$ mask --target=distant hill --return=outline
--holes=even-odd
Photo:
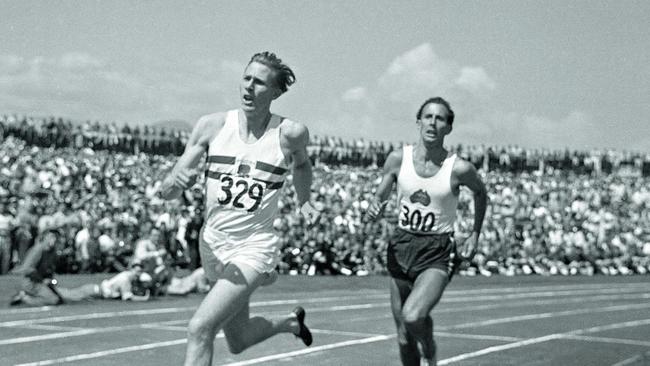
[[[150,126],[163,128],[168,129],[175,129],[180,130],[191,131],[193,126],[189,122],[182,120],[165,120],[156,122],[150,124]]]

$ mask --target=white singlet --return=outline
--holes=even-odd
[[[248,263],[264,273],[272,270],[276,263],[278,239],[272,224],[278,209],[278,203],[280,192],[289,169],[280,145],[280,128],[283,118],[273,113],[263,135],[254,143],[247,143],[242,140],[239,133],[239,110],[228,111],[223,127],[209,145],[206,169],[206,220],[202,235],[203,240],[222,264],[238,258],[254,258]],[[206,273],[211,274],[211,268],[206,267]]]
[[[398,202],[399,208],[398,227],[408,232],[420,234],[440,234],[453,232],[458,200],[457,196],[452,192],[450,180],[453,166],[456,159],[456,154],[449,155],[443,162],[437,174],[427,178],[419,176],[415,170],[413,159],[413,145],[404,145],[403,150],[402,161],[397,181]]]

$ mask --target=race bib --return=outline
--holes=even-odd
[[[434,212],[425,209],[421,206],[402,201],[400,204],[400,212],[398,218],[398,227],[407,231],[414,232],[420,232],[427,233],[433,230],[436,220]]]
[[[261,205],[266,189],[266,183],[247,177],[233,176],[224,174],[219,178],[220,184],[220,190],[217,198],[217,202],[224,207],[249,212],[255,212]]]

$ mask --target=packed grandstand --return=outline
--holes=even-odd
[[[19,116],[1,116],[0,122],[0,274],[17,266],[45,230],[58,232],[58,273],[118,272],[128,267],[138,241],[147,239],[163,250],[168,266],[192,269],[200,266],[197,243],[202,221],[202,179],[179,200],[168,202],[159,198],[157,189],[164,175],[182,151],[188,136],[187,131],[159,127],[90,123],[75,124],[60,118],[34,118]],[[471,264],[461,270],[461,275],[617,275],[644,274],[650,272],[650,153],[613,151],[607,149],[583,151],[475,146],[453,146],[453,150],[478,168],[488,188],[489,204],[478,253]],[[282,259],[277,271],[288,274],[367,275],[385,273],[385,248],[397,218],[389,216],[376,222],[368,220],[364,215],[377,185],[385,157],[400,144],[373,141],[314,136],[308,149],[314,166],[314,196],[325,207],[320,222],[308,228],[298,212],[291,184],[284,184],[280,214],[274,224],[282,239]],[[470,192],[461,191],[456,232],[459,241],[470,230],[472,209]]]

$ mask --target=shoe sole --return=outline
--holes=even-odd
[[[299,306],[294,309],[293,313],[295,314],[299,324],[300,328],[298,337],[301,339],[306,346],[310,346],[313,341],[312,335],[309,329],[304,323],[305,316],[306,314],[304,308]]]

